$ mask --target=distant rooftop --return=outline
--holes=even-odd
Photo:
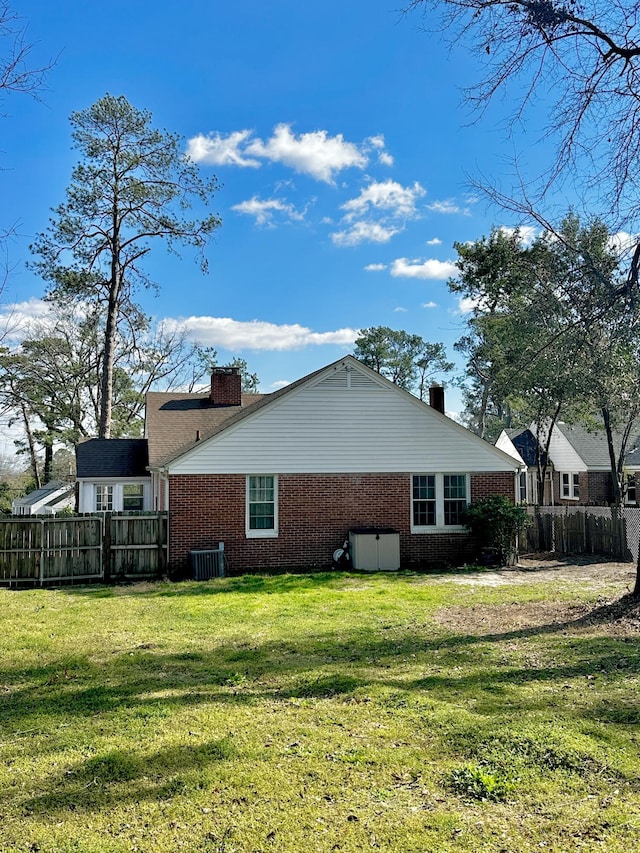
[[[93,438],[80,443],[76,448],[76,461],[77,477],[82,479],[104,477],[148,477],[148,448],[146,439],[103,439]]]

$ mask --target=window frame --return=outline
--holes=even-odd
[[[467,528],[460,523],[450,524],[446,523],[447,510],[446,505],[464,501],[465,507],[470,504],[470,473],[459,472],[416,472],[411,474],[409,482],[410,488],[410,533],[435,533],[466,532]],[[421,525],[415,523],[416,509],[415,503],[419,501],[429,501],[435,503],[435,518],[433,524]],[[415,479],[419,477],[433,477],[435,498],[415,498]],[[463,478],[464,488],[464,497],[445,497],[445,492],[447,487],[445,478]],[[453,485],[449,480],[448,489]],[[459,482],[456,486],[459,490]]]
[[[96,484],[95,489],[95,512],[114,512],[114,500],[115,492],[113,484]],[[107,506],[99,506],[99,503],[102,503],[101,495],[107,495]]]
[[[576,501],[580,499],[580,493],[579,476],[578,472],[564,471],[560,473],[560,491],[562,500],[571,500]],[[565,478],[567,478],[567,481],[565,485]],[[565,488],[566,487],[567,492],[565,495]]]
[[[277,538],[279,534],[278,513],[278,475],[272,474],[246,474],[245,493],[245,534],[247,538]],[[273,522],[274,526],[271,528],[251,528],[251,505],[255,503],[273,503]],[[273,497],[273,501],[250,501],[252,487],[251,481],[256,478],[272,478]]]
[[[137,482],[135,483],[122,483],[122,512],[137,511],[144,511],[145,505],[145,484]],[[131,489],[134,488],[138,489],[139,493],[134,496],[140,501],[140,507],[135,509],[126,508],[125,504],[128,497],[126,493],[127,489]]]
[[[636,506],[637,504],[638,486],[640,485],[638,473],[634,472],[625,473],[625,480],[624,501],[625,505]],[[629,496],[633,494],[632,498]]]

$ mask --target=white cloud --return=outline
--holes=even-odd
[[[368,141],[373,148],[378,149],[385,149],[385,139],[383,134],[379,134],[368,138]]]
[[[265,139],[254,136],[254,131],[246,129],[232,132],[226,135],[216,131],[208,134],[198,134],[188,140],[186,151],[188,157],[198,163],[256,168],[266,161],[283,164],[298,172],[309,175],[317,180],[333,184],[338,173],[347,168],[365,168],[374,152],[379,163],[385,166],[392,166],[395,158],[386,150],[384,134],[376,134],[359,143],[346,141],[342,134],[331,135],[322,129],[296,135],[288,123],[280,123],[275,127],[271,136]]]
[[[51,305],[43,300],[32,297],[26,301],[3,305],[0,311],[0,337],[5,337],[9,339],[17,339],[23,337],[33,322],[46,320],[50,315]]]
[[[405,313],[409,310],[407,308],[400,306],[393,308],[394,313]]]
[[[276,391],[291,384],[291,380],[277,380],[269,386],[271,391]]]
[[[225,137],[219,133],[212,133],[207,136],[200,134],[188,140],[186,155],[195,162],[213,165],[233,165],[241,167],[259,167],[261,163],[257,159],[244,156],[240,148],[250,138],[253,132],[249,130],[234,131]]]
[[[437,303],[433,301],[428,301],[430,302],[422,303],[422,307],[426,309],[432,309],[437,307]]]
[[[517,231],[519,234],[521,244],[525,246],[529,245],[538,237],[540,232],[538,228],[534,226],[520,226],[516,227],[504,226],[500,226],[500,231],[508,237],[513,236]]]
[[[460,208],[454,201],[449,199],[450,200],[445,200],[435,201],[427,206],[427,209],[433,212],[443,214],[454,214],[463,213],[468,216],[468,210]]]
[[[424,261],[416,260],[410,260],[406,258],[399,258],[394,261],[391,268],[391,276],[396,277],[417,278],[431,280],[445,280],[458,274],[458,269],[452,262],[448,261],[444,262],[434,259],[429,259]]]
[[[340,208],[346,211],[345,221],[351,221],[357,217],[363,216],[371,210],[382,211],[394,217],[401,218],[412,218],[416,216],[416,200],[425,194],[425,189],[416,181],[412,187],[404,187],[393,179],[382,182],[371,182],[366,188],[362,190],[359,196],[346,202]]]
[[[458,297],[458,305],[457,314],[466,315],[474,312],[480,303],[480,299],[469,297]]]
[[[334,243],[339,246],[353,246],[366,241],[381,243],[386,243],[396,234],[400,232],[400,228],[392,225],[387,226],[372,222],[361,221],[353,223],[347,230],[332,233],[331,237]]]
[[[348,327],[327,332],[315,332],[308,328],[299,324],[277,324],[256,320],[244,322],[227,318],[204,316],[193,316],[174,320],[166,320],[167,328],[184,328],[192,338],[204,345],[219,346],[232,351],[253,350],[281,351],[298,350],[309,346],[332,345],[353,345],[359,331]]]
[[[367,141],[371,147],[378,152],[378,162],[383,165],[390,166],[394,164],[394,158],[389,152],[385,150],[385,140],[384,135],[379,134],[369,138]]]
[[[628,232],[620,231],[615,234],[610,236],[608,242],[608,246],[611,251],[624,255],[630,252],[637,245],[638,239],[638,235],[634,235]]]
[[[232,210],[242,214],[250,215],[255,217],[257,225],[262,226],[273,227],[274,214],[279,213],[284,214],[286,219],[299,221],[304,218],[304,213],[298,212],[294,206],[281,201],[277,199],[270,199],[262,200],[254,196],[251,199],[232,206]]]
[[[364,267],[365,271],[382,271],[387,269],[387,265],[383,263],[373,263]]]
[[[310,175],[316,179],[328,183],[333,183],[335,174],[347,168],[357,167],[362,169],[367,165],[368,159],[361,145],[346,141],[342,134],[331,137],[326,130],[321,130],[295,135],[288,124],[278,124],[269,140],[254,139],[248,145],[246,150],[248,154],[275,162],[283,163],[298,172]]]
[[[426,241],[426,245],[433,246],[441,245],[442,244],[442,240],[436,237],[430,240]]]

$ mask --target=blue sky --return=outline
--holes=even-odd
[[[3,297],[26,315],[38,313],[44,284],[24,267],[31,238],[46,227],[50,209],[62,201],[77,154],[71,147],[69,113],[88,107],[106,93],[125,95],[134,106],[150,110],[155,125],[181,134],[204,175],[216,175],[222,185],[212,206],[224,221],[209,249],[210,273],[204,277],[188,253],[176,260],[157,245],[147,266],[160,290],[138,294],[145,310],[155,318],[185,324],[195,338],[218,349],[221,362],[232,355],[243,356],[261,379],[261,390],[270,391],[349,352],[357,329],[380,325],[402,328],[445,344],[449,357],[464,328],[464,308],[446,289],[455,256],[452,242],[478,239],[494,225],[516,225],[470,192],[467,176],[482,173],[511,191],[509,160],[517,152],[523,170],[539,168],[544,149],[533,132],[509,141],[499,127],[506,105],[497,103],[473,123],[460,91],[478,76],[478,67],[462,48],[452,50],[436,36],[422,31],[419,16],[403,16],[390,0],[244,3],[185,0],[179,6],[160,0],[99,4],[66,0],[14,0],[14,6],[28,24],[36,62],[58,57],[40,101],[12,94],[3,104],[0,186],[3,227],[17,223],[19,234],[8,246],[11,276]],[[450,389],[447,410],[459,409],[459,393]]]

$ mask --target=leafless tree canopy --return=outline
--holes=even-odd
[[[25,22],[12,8],[8,0],[0,0],[0,104],[7,93],[16,92],[29,94],[37,97],[42,90],[45,75],[51,68],[54,63],[50,61],[41,65],[33,61],[33,44],[28,37],[28,31]]]
[[[557,143],[556,155],[545,178],[546,184],[573,169],[580,177],[581,186],[588,192],[595,187],[600,201],[629,221],[635,219],[640,211],[637,201],[640,157],[640,2],[620,0],[463,0],[412,0],[406,12],[421,12],[424,28],[442,33],[450,41],[466,44],[481,58],[486,74],[467,94],[470,102],[480,111],[501,91],[513,101],[512,124],[523,120],[527,109],[542,95],[552,94],[556,104],[546,123],[547,135]]]

